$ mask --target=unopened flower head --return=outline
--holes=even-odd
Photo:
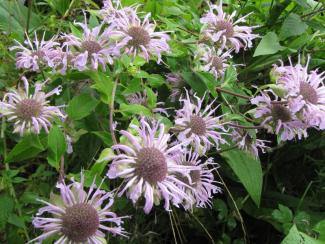
[[[17,41],[16,42],[18,45],[10,47],[10,50],[19,50],[16,54],[16,67],[19,69],[29,69],[33,71],[39,71],[43,67],[53,67],[53,62],[51,58],[52,57],[52,53],[59,44],[59,43],[55,41],[56,37],[55,37],[45,42],[45,31],[41,40],[40,41],[35,32],[35,37],[33,41],[30,40],[28,35],[25,41],[26,47]]]
[[[83,30],[82,37],[78,37],[72,34],[64,34],[65,41],[63,45],[65,47],[70,47],[73,57],[71,60],[72,65],[77,69],[81,71],[90,68],[94,70],[98,69],[99,65],[101,65],[102,69],[106,71],[106,64],[113,64],[113,60],[112,56],[117,55],[116,50],[112,42],[111,41],[112,27],[109,27],[103,30],[103,25],[97,26],[91,29],[88,26],[86,16],[84,22],[85,23],[74,23],[77,25],[81,26]]]
[[[145,199],[144,212],[149,214],[154,204],[158,205],[163,197],[165,203],[164,208],[170,211],[170,202],[177,206],[185,199],[189,198],[178,185],[186,186],[181,181],[177,179],[176,174],[180,174],[189,177],[189,172],[194,167],[178,165],[175,162],[176,155],[182,152],[182,145],[178,144],[172,147],[167,144],[171,135],[164,133],[164,124],[155,121],[151,126],[145,119],[141,119],[139,127],[134,125],[129,126],[138,133],[136,137],[129,132],[121,130],[121,134],[128,139],[128,144],[119,144],[112,147],[115,150],[120,150],[119,154],[115,156],[113,161],[107,174],[109,178],[115,178],[120,177],[124,178],[125,184],[119,193],[119,197],[127,191],[127,196],[135,204],[143,195]]]
[[[277,84],[284,88],[286,91],[286,97],[290,102],[289,104],[292,110],[296,112],[301,111],[303,115],[305,121],[309,126],[318,127],[321,129],[325,129],[325,89],[324,82],[325,72],[320,73],[316,70],[308,71],[308,66],[310,57],[308,57],[306,65],[302,67],[300,60],[300,55],[297,65],[292,65],[291,59],[289,59],[290,65],[285,67],[281,61],[282,66],[275,66],[275,70],[280,74],[279,78],[277,80]]]
[[[180,98],[184,90],[184,88],[186,84],[184,80],[181,75],[182,74],[176,73],[167,73],[166,76],[167,81],[171,84],[172,88],[171,95],[169,96],[172,102],[175,102],[176,100],[176,99]]]
[[[221,49],[228,48],[233,48],[237,54],[241,48],[252,48],[252,40],[259,36],[252,33],[254,26],[247,26],[237,25],[240,23],[245,23],[247,15],[235,20],[236,10],[230,15],[224,12],[222,6],[222,1],[220,1],[219,5],[209,5],[209,11],[200,19],[201,23],[206,25],[203,30],[203,34],[208,37],[214,42],[219,44]]]
[[[232,131],[231,136],[233,142],[237,145],[239,149],[249,152],[257,158],[258,158],[259,149],[262,153],[265,153],[265,149],[270,148],[264,144],[270,141],[268,141],[255,138],[253,138],[248,132],[241,129],[237,128]]]
[[[223,136],[227,131],[224,127],[224,123],[221,122],[221,116],[213,116],[218,106],[212,107],[214,104],[214,100],[204,108],[203,107],[204,97],[201,99],[194,94],[193,96],[195,101],[193,104],[187,91],[186,92],[186,97],[179,100],[183,103],[183,108],[176,111],[175,126],[176,130],[179,131],[178,136],[178,140],[185,143],[190,144],[194,147],[196,152],[200,153],[204,153],[214,146],[219,150],[219,144],[223,144],[227,143]]]
[[[264,92],[259,95],[252,99],[251,98],[251,103],[257,106],[255,116],[255,118],[262,118],[263,120],[262,124],[269,129],[269,132],[275,133],[279,135],[282,141],[291,140],[297,136],[301,140],[302,136],[307,137],[306,124],[297,117],[296,113],[291,110],[289,106],[286,102],[282,103],[279,101],[277,96],[272,94],[277,98],[273,101],[267,93]]]
[[[203,45],[202,47],[201,45],[202,54],[199,58],[203,63],[203,69],[204,71],[212,73],[215,77],[216,78],[222,78],[224,75],[226,68],[230,65],[228,64],[227,63],[228,59],[232,57],[230,53],[232,52],[232,49],[226,50],[228,51],[223,51],[220,49],[216,51],[214,47],[209,47],[205,45]]]
[[[132,15],[124,13],[124,18],[117,18],[112,24],[115,28],[113,37],[119,39],[116,45],[116,49],[120,51],[120,53],[126,53],[134,57],[137,55],[141,56],[147,60],[145,61],[149,61],[150,57],[157,56],[157,63],[160,63],[161,59],[161,54],[164,52],[169,52],[170,48],[168,44],[169,36],[164,32],[155,32],[156,23],[149,23],[150,13],[146,15],[142,22],[135,12]]]
[[[197,169],[191,171],[189,179],[185,177],[181,176],[179,177],[181,181],[191,186],[191,188],[184,188],[185,192],[191,197],[191,201],[184,201],[183,205],[185,209],[192,209],[192,205],[196,203],[196,207],[206,207],[206,205],[211,206],[211,200],[214,194],[221,192],[221,188],[215,184],[219,183],[214,180],[214,176],[212,172],[217,166],[217,164],[213,163],[213,159],[210,158],[203,162],[199,159],[200,157],[198,153],[189,150],[179,156],[176,161],[180,165],[191,166],[195,166]]]
[[[158,107],[160,106],[164,106],[165,103],[163,102],[157,102],[155,107],[150,107],[148,103],[148,99],[146,91],[142,92],[139,92],[133,93],[129,95],[126,97],[127,101],[131,104],[138,104],[148,108],[149,109],[154,113],[160,113],[165,115],[168,116],[168,114],[167,109],[163,107]],[[155,94],[156,96],[158,95],[156,94]]]
[[[64,182],[56,184],[60,191],[60,196],[55,198],[57,199],[52,202],[47,202],[43,200],[38,200],[47,205],[38,210],[37,216],[33,220],[33,224],[36,228],[41,229],[45,233],[29,242],[39,242],[51,236],[55,235],[59,238],[56,243],[106,243],[105,232],[114,235],[126,236],[127,232],[125,232],[121,225],[123,223],[122,219],[128,217],[119,217],[114,213],[110,209],[114,202],[112,193],[97,188],[94,181],[90,187],[88,194],[84,189],[84,176],[81,172],[81,182],[74,182],[67,186]],[[45,213],[53,216],[40,217]]]
[[[21,137],[26,131],[30,131],[34,133],[39,133],[43,127],[47,133],[50,126],[51,128],[51,121],[54,117],[58,117],[64,119],[65,115],[61,112],[59,106],[50,106],[49,103],[48,98],[55,94],[59,95],[62,89],[60,86],[51,91],[47,93],[42,91],[43,87],[46,82],[40,83],[36,83],[35,86],[34,94],[30,94],[28,81],[24,76],[23,78],[24,88],[20,87],[17,89],[13,89],[9,92],[5,94],[2,102],[0,102],[0,113],[7,117],[8,117],[8,121],[14,121],[14,133],[20,133]]]

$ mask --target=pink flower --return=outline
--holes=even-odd
[[[59,95],[62,89],[60,86],[51,91],[52,92],[44,93],[42,90],[47,81],[43,83],[36,83],[34,93],[33,95],[29,93],[29,85],[27,80],[24,76],[22,79],[24,83],[24,88],[13,89],[9,92],[5,94],[2,102],[0,102],[0,111],[3,115],[8,117],[8,121],[15,121],[14,126],[14,133],[20,132],[21,137],[26,131],[30,131],[34,133],[39,133],[43,127],[47,133],[50,126],[51,128],[51,121],[54,117],[58,117],[64,119],[65,117],[60,110],[60,106],[52,106],[48,105],[49,101],[46,100],[54,94]]]
[[[214,47],[210,48],[209,46],[203,45],[205,46],[201,46],[202,54],[201,56],[200,54],[200,59],[203,63],[204,64],[203,69],[204,71],[212,73],[215,77],[216,78],[222,78],[224,75],[226,68],[230,65],[228,64],[227,63],[228,59],[232,57],[230,53],[232,52],[232,49],[229,50],[224,52],[220,49],[216,51]]]
[[[73,57],[71,58],[71,62],[74,67],[80,71],[90,68],[97,71],[99,65],[101,65],[103,70],[106,70],[106,64],[113,64],[112,56],[117,55],[113,44],[111,40],[112,31],[112,27],[108,27],[108,28],[102,31],[104,25],[100,25],[90,29],[87,24],[86,16],[84,23],[75,23],[83,28],[83,33],[82,37],[78,37],[72,34],[66,34],[63,36],[66,40],[62,46],[68,48],[71,50]]]
[[[153,207],[154,203],[158,204],[163,197],[165,203],[164,208],[170,211],[170,202],[177,207],[184,199],[190,199],[178,185],[187,186],[179,180],[175,175],[180,174],[189,177],[190,172],[194,167],[178,165],[175,162],[175,156],[183,151],[180,143],[171,147],[167,144],[171,135],[164,133],[164,125],[161,123],[155,123],[151,126],[143,118],[140,123],[140,127],[133,125],[129,126],[138,133],[136,137],[129,132],[122,130],[121,133],[128,140],[127,144],[119,144],[112,147],[115,150],[120,150],[119,154],[115,156],[107,174],[109,178],[113,179],[119,177],[124,178],[124,186],[118,195],[121,196],[127,191],[127,196],[135,204],[143,194],[145,199],[144,212],[149,213]]]
[[[212,158],[207,159],[204,163],[199,158],[199,154],[198,154],[189,150],[185,152],[178,157],[176,162],[180,165],[190,166],[194,166],[198,168],[190,172],[190,179],[182,176],[178,177],[185,183],[191,186],[191,188],[185,188],[184,191],[191,197],[191,201],[184,201],[183,205],[185,209],[192,209],[192,205],[194,204],[198,207],[206,207],[208,204],[211,208],[211,199],[213,198],[213,194],[221,193],[221,188],[216,185],[217,181],[214,180],[214,176],[212,172],[216,166]],[[208,168],[211,167],[211,169]]]
[[[223,144],[227,143],[223,136],[227,130],[224,127],[224,123],[221,122],[221,116],[213,116],[218,106],[212,108],[215,102],[213,101],[203,109],[202,104],[204,100],[204,97],[201,99],[194,94],[195,103],[192,103],[190,99],[187,90],[186,92],[186,99],[179,99],[183,104],[183,108],[176,111],[175,126],[176,130],[180,131],[177,136],[178,140],[187,144],[191,144],[195,148],[196,152],[203,153],[207,152],[213,145],[219,150],[219,144]]]
[[[33,220],[33,225],[37,228],[45,232],[38,237],[29,242],[39,242],[51,236],[55,235],[59,237],[56,243],[106,243],[106,240],[104,232],[108,232],[114,235],[126,236],[127,232],[121,227],[123,217],[126,218],[129,216],[119,217],[114,213],[110,211],[110,209],[114,202],[112,193],[103,191],[95,186],[95,178],[87,194],[84,190],[84,176],[81,172],[81,181],[67,185],[63,182],[57,184],[57,188],[60,189],[60,197],[54,202],[47,202],[43,200],[38,200],[47,205],[39,210],[36,217]],[[39,217],[45,213],[52,215],[53,216]],[[109,203],[104,204],[107,200]]]
[[[10,50],[19,50],[16,54],[16,67],[19,69],[30,69],[33,71],[39,71],[42,66],[46,66],[53,67],[52,53],[55,49],[55,47],[59,46],[59,43],[55,41],[56,39],[56,35],[51,39],[47,41],[44,40],[45,32],[43,34],[42,40],[39,40],[35,32],[35,38],[33,42],[27,36],[27,40],[25,40],[25,43],[28,47],[23,46],[22,44],[17,41],[15,42],[19,45],[15,46],[11,46]]]
[[[116,28],[112,35],[119,40],[116,45],[116,49],[121,53],[125,53],[134,57],[137,55],[141,56],[149,61],[150,57],[155,56],[158,58],[157,63],[161,63],[161,54],[164,52],[169,52],[170,48],[168,44],[169,36],[164,32],[155,32],[156,24],[149,22],[150,13],[146,15],[143,21],[140,20],[136,13],[128,14],[123,12],[123,17],[115,19],[112,25]]]
[[[203,32],[204,36],[208,37],[214,42],[219,44],[221,49],[228,48],[233,48],[237,54],[241,48],[252,48],[252,40],[258,37],[258,35],[252,33],[254,26],[241,26],[237,24],[241,23],[245,23],[247,15],[236,20],[233,20],[236,14],[236,10],[230,15],[229,15],[223,11],[222,5],[222,1],[220,1],[219,5],[209,5],[209,11],[200,19],[201,23],[206,25],[203,28]],[[217,13],[214,13],[216,9]]]
[[[307,127],[305,123],[298,118],[295,112],[291,110],[289,106],[286,102],[282,103],[278,100],[278,96],[273,102],[267,94],[263,92],[261,95],[254,97],[256,98],[251,99],[251,103],[257,106],[255,114],[255,118],[261,118],[264,120],[261,124],[268,128],[269,132],[274,133],[280,136],[280,140],[284,141],[288,140],[292,140],[296,135],[301,140],[302,136],[307,137]]]

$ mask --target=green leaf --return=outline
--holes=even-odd
[[[149,109],[141,105],[137,104],[126,104],[122,103],[120,106],[120,112],[122,112],[130,114],[136,114],[140,115],[151,116],[152,114]]]
[[[48,148],[49,150],[47,159],[50,165],[54,167],[58,170],[59,168],[61,156],[65,153],[66,149],[66,144],[64,135],[60,129],[56,126],[53,126],[50,131],[48,137]]]
[[[234,149],[220,154],[225,158],[227,163],[232,169],[246,189],[253,200],[259,207],[261,196],[263,180],[261,164],[259,160],[255,158],[248,153],[238,149]]]
[[[187,84],[189,84],[194,91],[197,92],[200,97],[202,97],[207,89],[207,87],[205,83],[197,76],[192,72],[182,72],[181,74],[183,79],[185,80]]]
[[[156,106],[157,100],[157,96],[153,91],[151,88],[147,87],[146,86],[146,91],[147,99],[148,107],[151,108],[155,108]]]
[[[296,36],[300,35],[304,33],[308,27],[306,23],[305,23],[301,20],[300,16],[294,13],[291,13],[284,21],[281,28],[280,33],[280,37],[281,39],[285,39],[292,36]]]
[[[94,88],[100,93],[101,97],[101,101],[107,104],[110,104],[111,100],[113,86],[113,82],[111,78],[107,75],[103,73],[99,72],[94,72],[90,71],[86,74],[96,83],[91,87]]]
[[[272,217],[276,220],[281,223],[288,223],[292,221],[293,219],[293,215],[291,210],[287,207],[283,205],[279,204],[278,207],[278,209],[275,209],[272,213]]]
[[[9,216],[12,212],[14,207],[14,203],[13,199],[8,196],[9,195],[3,194],[1,195],[0,196],[0,230],[2,230],[4,229],[7,222]]]
[[[15,214],[11,214],[8,219],[8,223],[12,224],[20,228],[25,228],[25,224],[24,219],[20,217]]]
[[[88,94],[82,94],[78,96],[76,96],[70,101],[67,109],[67,113],[70,118],[74,120],[79,120],[87,116],[95,109],[99,102],[99,101],[94,98]]]
[[[92,167],[91,166],[90,172],[95,175],[101,175],[104,170],[107,166],[108,162],[112,160],[114,155],[114,153],[112,149],[110,148],[105,148],[101,153],[98,159]]]
[[[95,134],[97,136],[108,146],[112,146],[113,142],[112,143],[112,138],[110,133],[106,131],[92,131],[91,133]]]
[[[297,225],[293,225],[289,232],[289,233],[281,243],[282,244],[324,244],[324,241],[320,240],[317,240],[311,237],[304,233],[300,232],[299,231],[296,226]]]
[[[284,49],[285,48],[281,46],[279,42],[278,37],[275,32],[268,32],[262,39],[258,45],[254,53],[253,57],[264,55],[273,54],[277,53],[279,51]]]
[[[323,221],[318,222],[313,229],[315,231],[319,233],[319,239],[325,241],[325,220],[321,220]]]
[[[26,136],[17,144],[15,146],[9,153],[5,161],[7,162],[7,163],[16,161],[17,162],[34,157],[40,153],[41,152],[45,150],[45,149],[40,140],[38,136],[33,134],[31,134]]]

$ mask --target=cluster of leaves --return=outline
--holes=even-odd
[[[235,10],[241,15],[253,12],[249,19],[252,25],[260,25],[256,30],[262,38],[255,41],[255,46],[250,50],[234,56],[234,63],[245,64],[237,69],[230,66],[227,70],[223,82],[204,72],[193,71],[191,64],[196,46],[194,33],[199,33],[201,27],[199,20],[206,6],[202,0],[138,0],[124,0],[122,5],[142,4],[141,11],[150,12],[162,30],[170,30],[172,52],[163,60],[167,65],[157,66],[155,62],[148,63],[138,57],[133,60],[125,54],[115,63],[114,72],[70,71],[65,75],[47,73],[39,74],[24,71],[25,76],[41,80],[43,75],[52,78],[48,90],[62,83],[64,92],[53,100],[53,104],[67,104],[65,110],[68,116],[65,122],[52,127],[48,134],[19,136],[12,133],[10,125],[2,120],[0,151],[1,158],[0,171],[0,242],[21,243],[37,235],[31,224],[32,217],[40,206],[36,199],[41,198],[48,199],[58,177],[62,157],[64,158],[67,177],[79,178],[80,169],[85,169],[86,185],[90,184],[96,174],[98,184],[106,173],[112,142],[109,126],[109,109],[114,82],[111,78],[118,75],[120,80],[115,99],[117,106],[115,115],[123,128],[127,127],[132,117],[136,115],[152,116],[151,108],[156,107],[157,100],[162,101],[167,100],[169,86],[164,77],[167,72],[178,71],[190,87],[201,96],[208,90],[222,105],[222,112],[230,114],[228,119],[249,124],[241,113],[247,110],[247,101],[225,94],[219,96],[215,89],[217,85],[240,94],[253,93],[254,87],[270,83],[269,73],[272,66],[279,59],[286,60],[288,55],[295,57],[299,54],[312,54],[311,67],[325,68],[325,18],[323,14],[325,3],[311,0],[243,1],[229,1],[229,12]],[[325,228],[324,195],[325,173],[324,157],[325,153],[324,134],[316,131],[310,131],[311,136],[303,141],[281,144],[275,147],[259,160],[238,149],[223,148],[223,152],[213,155],[219,164],[224,193],[215,198],[212,209],[196,209],[192,214],[173,208],[173,214],[169,215],[158,207],[152,215],[145,216],[141,210],[133,207],[126,198],[117,198],[114,211],[133,216],[132,222],[126,222],[125,229],[132,234],[128,241],[112,238],[111,242],[150,243],[166,243],[175,238],[180,244],[205,240],[220,243],[241,243],[249,241],[253,243],[314,243],[325,243]],[[101,1],[86,0],[82,1],[54,0],[17,1],[3,0],[0,4],[0,87],[3,92],[9,87],[16,86],[22,74],[15,69],[15,58],[8,48],[13,44],[13,40],[24,41],[24,32],[45,31],[51,36],[62,31],[79,32],[73,24],[74,19],[83,20],[82,10],[100,9]],[[148,106],[126,103],[125,95],[145,90],[148,95]],[[73,154],[66,154],[65,133],[71,137],[73,144]],[[105,181],[103,189],[115,189],[117,182]],[[90,14],[89,23],[95,26],[98,22],[95,15]],[[276,138],[262,133],[260,136],[276,143]],[[172,125],[172,121],[164,119],[164,123]],[[154,91],[158,91],[159,97],[155,95]],[[238,113],[232,114],[230,108]]]

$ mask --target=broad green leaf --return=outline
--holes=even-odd
[[[319,239],[325,241],[325,220],[321,220],[323,221],[318,222],[313,229],[315,231],[319,233]]]
[[[212,74],[204,72],[196,72],[196,75],[204,82],[211,94],[215,97],[217,96],[216,87],[218,86],[218,82],[217,80]]]
[[[12,198],[5,194],[1,194],[3,195],[0,195],[0,230],[2,230],[4,229],[7,222],[8,218],[12,212],[14,207],[14,202]]]
[[[64,135],[60,129],[56,126],[53,126],[50,131],[48,137],[48,155],[47,159],[50,165],[54,167],[58,170],[59,168],[61,157],[65,152],[66,148],[66,144]]]
[[[281,243],[282,244],[324,244],[324,241],[315,239],[302,232],[301,232],[297,229],[296,225],[293,225],[289,232],[289,233]]]
[[[82,94],[78,96],[76,96],[70,101],[67,109],[67,113],[70,118],[74,120],[79,120],[89,115],[95,109],[99,102],[99,101],[94,98],[88,94]]]
[[[227,163],[232,169],[246,189],[253,200],[259,207],[261,196],[263,180],[261,164],[259,160],[255,158],[248,153],[238,149],[234,149],[220,154],[225,158]]]
[[[279,204],[278,209],[275,209],[272,213],[272,217],[278,221],[278,222],[283,223],[287,223],[292,221],[293,219],[293,215],[291,210],[287,207],[283,205]]]
[[[87,75],[96,83],[91,87],[94,88],[100,93],[101,97],[101,101],[107,104],[110,104],[111,100],[113,86],[113,82],[111,78],[107,75],[103,73],[99,72],[87,72]]]
[[[90,132],[92,133],[99,137],[107,146],[111,146],[113,144],[112,142],[112,138],[110,133],[106,131],[94,131]]]
[[[147,87],[146,86],[146,91],[147,99],[148,107],[151,108],[155,108],[156,106],[157,100],[157,96],[153,91],[151,88]]]
[[[302,21],[299,15],[295,14],[296,13],[291,13],[284,21],[281,28],[280,33],[280,38],[283,39],[293,36],[297,36],[303,34],[306,30],[308,28],[307,24]]]
[[[152,115],[149,109],[141,105],[137,104],[126,104],[122,103],[120,106],[120,107],[119,111],[122,112],[129,114],[134,114],[141,115],[150,116]]]
[[[275,32],[268,32],[262,39],[258,45],[254,53],[253,57],[259,56],[263,55],[274,54],[284,49],[285,48],[281,46],[279,42],[278,37]]]
[[[70,3],[70,1],[68,0],[46,0],[46,1],[53,10],[56,11],[62,15],[64,15],[67,10],[68,10]]]
[[[37,135],[31,134],[26,136],[19,142],[15,146],[9,153],[6,159],[6,162],[20,162],[20,161],[34,157],[40,153],[41,152],[45,150],[45,149],[41,142],[39,137]]]
[[[98,159],[92,167],[91,166],[90,172],[95,175],[101,175],[104,170],[107,166],[108,162],[109,162],[113,159],[114,153],[112,149],[110,148],[105,148],[101,153]]]
[[[206,91],[207,89],[207,87],[205,83],[197,76],[192,72],[182,72],[181,74],[183,78],[186,82],[186,83],[190,85],[193,90],[198,93],[198,95],[202,97]]]

